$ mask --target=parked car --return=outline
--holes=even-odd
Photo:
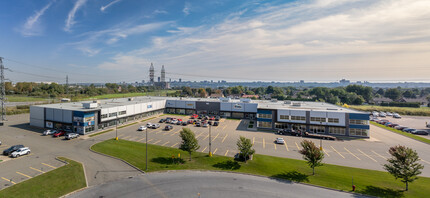
[[[218,126],[219,124],[218,120],[217,122],[216,120],[213,124],[213,126]]]
[[[402,118],[399,114],[395,113],[394,115],[393,113],[393,118],[397,118],[398,119]]]
[[[389,124],[388,125],[388,126],[393,128],[399,125],[400,124],[391,123]]]
[[[179,121],[175,124],[179,125],[182,125],[182,121]]]
[[[68,133],[67,135],[66,133],[65,139],[70,140],[76,138],[80,137],[79,136],[79,134],[75,133]]]
[[[426,131],[422,130],[418,130],[411,132],[412,134],[419,135],[426,135],[430,134]]]
[[[215,121],[219,121],[220,120],[220,116],[216,116],[215,119]]]
[[[184,122],[186,121],[182,122],[182,126],[187,126],[188,124],[188,122]]]
[[[193,114],[192,116],[191,114],[191,119],[195,119],[199,117],[198,116],[197,114]]]
[[[285,144],[285,142],[283,138],[276,138],[275,141],[276,144]]]
[[[390,112],[386,112],[386,115],[388,116],[392,116],[394,115]]]
[[[6,149],[3,151],[3,155],[8,156],[13,152],[21,148],[25,148],[24,147],[23,145],[16,145],[12,146],[10,148]]]
[[[58,137],[63,136],[67,133],[64,131],[58,131],[52,135],[54,136],[52,137]]]
[[[165,119],[161,119],[160,118],[159,123],[164,123],[165,121]]]
[[[55,133],[56,132],[58,131],[54,130],[51,130],[47,129],[49,130],[45,130],[43,133],[44,136],[51,135]]]
[[[398,128],[398,130],[403,130],[404,129],[409,127],[403,126],[399,126],[401,127],[397,126]]]
[[[146,127],[151,128],[153,124],[152,123],[148,123],[147,122]]]
[[[211,125],[214,123],[212,121],[208,121],[208,124]]]
[[[208,127],[208,123],[206,122],[204,122],[202,126],[203,127]]]
[[[28,147],[22,147],[24,148],[20,148],[10,154],[11,157],[16,158],[23,155],[27,155],[30,154],[31,151],[30,150]]]
[[[215,120],[215,118],[216,117],[212,116],[208,119],[211,120]]]
[[[386,113],[382,112],[380,112],[379,115],[379,117],[386,117]]]
[[[164,130],[168,131],[174,128],[172,127],[174,126],[168,125],[166,125],[164,129]]]
[[[195,126],[198,127],[202,126],[201,125],[201,123],[200,122],[196,122]]]
[[[145,126],[140,126],[138,129],[138,131],[142,131],[147,129],[147,127]]]
[[[175,124],[179,121],[175,119],[176,120],[173,120],[169,123],[174,124]]]
[[[2,142],[0,140],[0,145],[2,145]]]
[[[156,129],[160,127],[160,124],[154,124],[150,127],[153,129]]]
[[[188,120],[188,122],[187,120],[188,124],[193,124],[195,122],[192,120]]]
[[[283,135],[288,135],[297,136],[301,135],[298,131],[291,129],[281,129],[276,133]]]
[[[407,128],[409,129],[404,130],[404,132],[412,133],[417,130],[412,128],[411,128]]]

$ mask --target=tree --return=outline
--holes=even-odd
[[[392,99],[394,101],[400,98],[401,94],[400,90],[396,88],[389,88],[391,89],[387,89],[385,92],[385,97]]]
[[[423,165],[418,163],[419,159],[417,152],[407,147],[398,145],[400,146],[396,146],[389,148],[389,152],[392,157],[387,160],[389,163],[384,165],[384,169],[394,176],[396,179],[400,178],[402,182],[406,184],[406,191],[408,191],[408,183],[410,183],[417,179],[418,179],[417,175],[421,174],[421,169],[425,168]]]
[[[198,90],[199,96],[203,98],[207,96],[207,93],[205,89],[203,88],[199,88]]]
[[[301,146],[304,148],[298,152],[303,155],[303,158],[307,161],[308,165],[312,168],[313,172],[313,175],[315,175],[315,170],[314,172],[315,167],[321,166],[323,165],[322,161],[324,157],[324,155],[322,151],[311,141],[307,140],[305,140],[301,142]]]
[[[402,97],[409,98],[416,98],[416,96],[413,92],[412,90],[406,90],[402,95],[404,96]]]
[[[190,155],[190,159],[189,159],[191,162],[191,156],[192,152],[193,152],[200,148],[198,141],[195,137],[195,134],[188,128],[183,128],[181,132],[180,131],[180,136],[182,140],[181,144],[179,148],[180,149],[189,153]]]
[[[240,136],[239,140],[237,142],[238,150],[240,151],[239,156],[239,157],[244,159],[246,164],[247,161],[247,158],[255,153],[255,151],[256,150],[252,149],[253,143],[252,145],[251,140],[242,136]]]

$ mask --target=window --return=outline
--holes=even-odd
[[[120,114],[118,115],[122,115],[126,114],[126,111],[122,111],[118,113]]]
[[[350,122],[351,125],[368,125],[368,123],[369,125],[368,120],[355,120],[351,119]]]
[[[280,115],[280,119],[287,120],[289,120],[289,115]]]
[[[291,120],[306,121],[306,117],[302,116],[291,116]]]
[[[101,117],[101,119],[107,118],[108,116],[108,114],[102,114]]]
[[[328,122],[331,123],[339,123],[339,119],[337,118],[328,118]]]
[[[288,123],[281,123],[275,122],[275,128],[278,129],[287,129],[288,127]]]
[[[367,137],[368,135],[368,130],[366,129],[360,129],[350,128],[349,133],[350,136],[363,136]]]
[[[109,117],[113,117],[117,116],[117,112],[113,113],[109,113]]]
[[[311,116],[310,121],[315,122],[326,122],[326,118],[322,117],[312,117]]]
[[[292,127],[293,131],[294,130],[306,131],[306,125],[301,125],[293,124]]]
[[[310,126],[310,132],[315,133],[325,133],[325,126],[312,126],[314,125]]]
[[[258,114],[258,118],[267,118],[272,119],[272,114]]]
[[[329,133],[332,134],[341,135],[345,135],[345,128],[335,127],[329,127]]]
[[[257,124],[258,122],[258,127],[265,128],[272,128],[272,122],[264,122],[258,121]]]

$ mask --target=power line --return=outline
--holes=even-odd
[[[0,122],[2,126],[4,121],[7,119],[5,118],[6,112],[5,104],[6,100],[6,95],[5,90],[6,88],[5,83],[4,70],[8,70],[8,68],[5,68],[3,64],[3,57],[0,57],[0,85],[1,91],[0,95],[1,105],[1,115]]]

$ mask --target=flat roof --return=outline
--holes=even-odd
[[[159,101],[166,100],[196,101],[215,102],[221,102],[220,98],[201,98],[179,97],[166,97],[140,96],[138,97],[130,97],[134,99],[129,101],[129,98],[122,98],[106,99],[96,100],[99,102],[99,106],[91,109],[87,109],[83,107],[83,103],[90,103],[94,101],[94,100],[75,102],[58,103],[54,104],[36,105],[37,106],[51,108],[72,110],[75,111],[92,111],[100,109],[120,106],[124,106],[133,104]],[[295,101],[282,101],[260,100],[251,100],[249,103],[259,104],[257,108],[262,109],[275,109],[296,110],[319,111],[344,112],[347,113],[364,113],[359,111],[354,110],[323,102]],[[237,103],[242,102],[238,99],[230,99],[229,102],[233,103]]]

